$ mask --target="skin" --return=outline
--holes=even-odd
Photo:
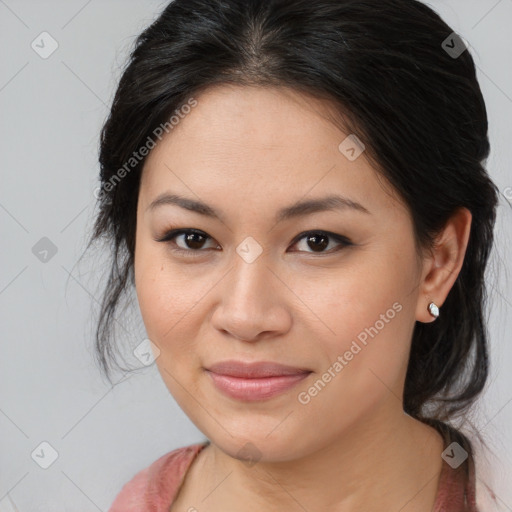
[[[463,208],[449,220],[434,250],[416,253],[411,215],[384,179],[372,167],[363,153],[352,162],[339,151],[338,146],[348,135],[330,121],[331,104],[284,88],[246,87],[223,85],[205,90],[197,97],[198,105],[149,153],[142,175],[137,214],[135,280],[138,299],[147,334],[159,351],[156,362],[166,386],[189,418],[212,443],[194,460],[171,510],[234,511],[288,510],[328,511],[430,511],[434,503],[442,461],[443,442],[437,431],[403,413],[402,396],[414,323],[435,321],[426,308],[433,299],[440,309],[462,266],[472,215]],[[277,362],[311,370],[312,374],[294,388],[267,400],[247,403],[230,398],[218,391],[203,367],[227,359]],[[397,302],[401,308],[325,387],[305,405],[298,401],[298,393],[308,390],[366,328],[371,326]],[[362,204],[370,213],[349,209],[316,212],[275,223],[274,216],[279,209],[304,199],[318,198],[336,192]],[[161,192],[170,192],[205,202],[223,215],[220,220],[170,204],[151,209],[149,205]],[[323,230],[347,237],[354,245],[344,246],[331,237],[327,249],[295,237],[310,230]],[[207,237],[190,248],[183,235],[167,242],[156,242],[170,227],[199,229]],[[249,264],[235,250],[250,235],[264,251]],[[238,452],[248,441],[257,448],[257,463],[249,465]],[[196,255],[177,254],[176,247]]]

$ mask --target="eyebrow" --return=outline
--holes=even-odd
[[[275,222],[279,222],[293,218],[313,213],[325,211],[349,209],[371,215],[368,209],[359,203],[343,196],[333,194],[325,197],[306,200],[295,203],[278,211],[275,218]],[[219,212],[210,206],[202,202],[175,194],[163,193],[156,198],[146,209],[146,211],[153,211],[164,205],[176,205],[184,209],[198,213],[205,216],[221,220],[225,217]]]

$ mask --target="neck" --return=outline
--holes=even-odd
[[[432,428],[412,418],[400,410],[388,408],[363,419],[333,443],[326,444],[319,450],[301,457],[283,461],[269,461],[264,457],[252,466],[228,455],[213,444],[206,448],[210,453],[204,460],[202,496],[207,496],[208,509],[237,510],[242,502],[246,511],[289,509],[290,505],[308,510],[339,511],[349,512],[364,510],[368,511],[397,510],[404,512],[424,510],[431,510],[434,504],[439,476],[442,465],[443,442],[441,436]]]

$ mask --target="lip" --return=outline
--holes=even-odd
[[[287,391],[309,375],[311,371],[307,369],[294,367],[266,361],[249,363],[231,360],[217,363],[205,369],[211,378],[217,389],[232,398],[248,401],[265,400]]]

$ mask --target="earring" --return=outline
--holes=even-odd
[[[439,316],[439,309],[437,305],[433,302],[432,302],[428,305],[428,309],[430,313],[434,318],[438,318]]]

